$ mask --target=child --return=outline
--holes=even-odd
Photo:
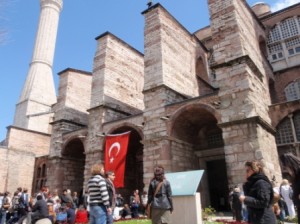
[[[66,210],[64,206],[63,206],[59,208],[57,213],[56,214],[56,222],[54,223],[59,224],[66,224],[67,222],[67,214]]]
[[[75,209],[73,207],[73,203],[69,202],[66,204],[67,210],[67,218],[68,224],[75,224]]]
[[[78,224],[84,224],[88,223],[88,213],[82,204],[81,206],[80,204],[79,208],[76,213],[75,223]]]

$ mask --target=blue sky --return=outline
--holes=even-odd
[[[60,18],[56,49],[53,68],[56,87],[58,83],[58,77],[57,73],[69,67],[87,71],[91,71],[96,44],[95,37],[107,31],[111,32],[138,50],[143,52],[143,34],[144,18],[140,13],[146,9],[147,0],[106,0],[64,0],[64,6]],[[13,124],[13,119],[15,108],[25,80],[31,59],[39,15],[39,0],[0,0],[0,31],[5,31],[4,39],[0,42],[0,109],[0,141],[4,139],[6,134],[6,127]],[[207,0],[165,0],[157,1],[153,0],[153,4],[159,2],[183,25],[192,33],[205,26],[209,25],[209,18],[207,4]],[[272,6],[273,10],[277,10],[285,6],[300,2],[300,0],[264,0]],[[252,5],[258,1],[248,0],[248,4]]]

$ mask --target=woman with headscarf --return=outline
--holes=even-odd
[[[245,183],[243,187],[244,191],[244,195],[240,195],[240,199],[247,207],[249,215],[249,222],[252,224],[276,224],[276,218],[274,213],[272,209],[273,201],[273,195],[274,197],[272,185],[270,181],[267,176],[263,173],[263,169],[260,163],[256,161],[249,161],[245,163],[247,181]]]
[[[287,216],[291,217],[289,218],[294,218],[296,214],[295,213],[294,203],[293,203],[292,199],[293,191],[290,185],[288,180],[287,179],[283,179],[281,185],[279,189],[280,193],[281,198],[282,197],[286,204],[288,214],[287,212]]]
[[[300,159],[291,153],[287,153],[280,156],[281,162],[283,166],[283,168],[287,171],[290,176],[292,185],[293,193],[291,196],[294,204],[297,208],[298,224],[300,224],[300,178]]]
[[[165,179],[164,172],[164,168],[161,166],[159,166],[154,169],[154,178],[151,180],[148,191],[148,199],[147,206],[151,206],[151,216],[152,224],[167,224],[171,223],[171,214],[173,211],[172,193],[171,186],[169,181]]]

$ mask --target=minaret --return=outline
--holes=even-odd
[[[38,28],[36,38],[33,54],[26,80],[19,101],[16,106],[16,110],[14,120],[14,126],[41,132],[49,133],[49,127],[50,117],[52,116],[51,107],[56,101],[56,95],[52,69],[55,47],[58,27],[59,17],[63,4],[63,0],[40,0],[40,9],[41,9]]]

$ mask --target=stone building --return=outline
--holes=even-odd
[[[48,80],[33,79],[45,90],[49,88],[49,92],[43,94],[51,99],[51,107],[30,106],[31,101],[46,105],[39,95],[35,85],[25,84],[22,96],[31,96],[23,98],[17,106],[15,123],[8,128],[7,137],[0,152],[1,168],[0,175],[6,182],[0,184],[0,189],[13,189],[20,185],[26,185],[34,192],[45,184],[51,189],[69,188],[73,191],[81,191],[90,175],[89,171],[92,164],[103,161],[104,153],[105,135],[131,131],[125,171],[125,187],[117,190],[127,197],[136,188],[141,190],[148,186],[155,165],[160,164],[164,166],[167,172],[175,172],[200,169],[206,170],[199,189],[203,206],[211,205],[218,210],[228,210],[227,204],[228,186],[244,183],[244,161],[256,159],[262,161],[268,176],[280,180],[282,175],[277,155],[291,151],[299,156],[300,128],[300,81],[299,77],[300,53],[300,3],[273,13],[267,4],[259,3],[250,8],[245,0],[208,0],[210,15],[210,26],[200,29],[194,33],[189,32],[160,4],[156,4],[141,12],[145,19],[144,38],[144,54],[138,51],[111,33],[106,32],[96,38],[97,44],[93,65],[93,71],[89,72],[68,68],[58,74],[60,78],[58,95],[53,102],[52,83]],[[51,5],[51,11],[57,19],[63,0],[40,0]],[[23,160],[27,162],[18,164],[14,167],[9,166],[12,160]],[[45,42],[53,47],[54,39]],[[36,63],[47,59],[44,54]],[[40,19],[41,27],[48,25]],[[51,69],[52,61],[48,60],[47,64]],[[43,69],[37,73],[44,74]],[[27,107],[21,105],[26,101]],[[43,126],[45,122],[50,125]]]

